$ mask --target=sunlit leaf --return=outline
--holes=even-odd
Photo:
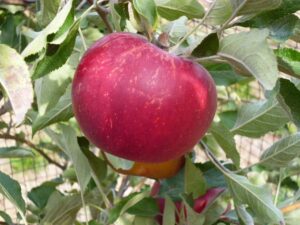
[[[248,103],[242,106],[238,113],[237,119],[235,125],[231,130],[234,133],[250,137],[259,137],[264,134],[268,132],[276,130],[281,127],[289,121],[289,119],[285,112],[282,108],[278,102],[276,98],[272,97],[267,100],[262,100],[252,103]]]
[[[264,151],[260,158],[260,164],[273,168],[276,167],[280,168],[287,167],[292,160],[293,160],[300,155],[300,133],[298,133],[293,135],[285,137],[272,145],[267,149]]]
[[[157,6],[158,13],[163,17],[169,20],[173,20],[177,19],[182,16],[185,16],[191,19],[192,18],[202,18],[204,15],[204,9],[202,5],[196,0],[155,0],[155,2]]]
[[[220,50],[219,55],[233,65],[246,71],[254,76],[267,90],[271,90],[275,87],[277,79],[279,75],[277,67],[277,63],[275,55],[269,46],[266,40],[269,33],[266,29],[262,30],[258,30],[254,29],[249,32],[244,32],[230,35],[221,40],[220,45]]]
[[[5,45],[0,44],[0,83],[6,92],[9,98],[12,107],[14,111],[17,124],[20,124],[24,119],[27,112],[31,107],[33,100],[33,88],[30,79],[30,75],[28,69],[28,67],[21,56],[13,49]]]

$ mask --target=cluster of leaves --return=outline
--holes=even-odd
[[[86,48],[111,30],[139,33],[144,35],[151,41],[169,48],[170,52],[198,61],[210,71],[218,88],[220,108],[211,129],[200,144],[211,161],[204,164],[196,164],[188,160],[183,170],[173,178],[162,181],[160,195],[167,199],[162,224],[175,224],[174,201],[179,199],[185,202],[187,208],[192,205],[190,200],[202,195],[211,187],[225,187],[228,191],[218,201],[213,203],[200,215],[188,209],[187,217],[191,224],[217,224],[221,221],[225,224],[299,224],[299,210],[291,212],[286,208],[299,204],[300,194],[287,198],[282,194],[287,190],[296,193],[300,182],[294,177],[299,171],[300,135],[297,131],[300,125],[300,51],[287,47],[289,42],[299,42],[300,21],[296,13],[300,8],[299,0],[215,0],[206,9],[196,0],[152,0],[82,1],[41,0],[33,4],[17,6],[5,4],[0,5],[0,68],[1,98],[8,100],[15,116],[15,124],[24,123],[31,126],[33,135],[41,131],[45,136],[37,145],[16,134],[10,134],[9,124],[1,124],[0,138],[13,139],[20,145],[9,148],[0,148],[0,158],[33,157],[33,150],[62,169],[62,175],[31,190],[27,195],[31,203],[25,204],[19,183],[0,171],[0,192],[15,205],[24,223],[53,224],[84,224],[76,221],[79,209],[90,209],[92,218],[89,224],[156,224],[154,216],[160,213],[156,203],[149,195],[149,186],[144,185],[139,192],[133,192],[122,198],[129,185],[134,188],[144,180],[138,177],[123,178],[121,187],[117,189],[118,175],[109,168],[103,158],[95,155],[91,150],[95,150],[80,133],[72,112],[70,85],[77,65]],[[282,138],[263,151],[259,162],[244,169],[240,168],[240,157],[234,138],[240,136],[258,138],[270,132],[277,132]],[[254,98],[246,99],[252,83],[260,86],[264,95],[263,101]],[[60,192],[58,187],[66,182],[79,184],[81,191]],[[130,167],[131,163],[111,156],[110,160],[120,167]],[[221,151],[225,153],[228,161],[218,161],[214,154]],[[50,158],[52,154],[57,154],[65,164],[61,165]],[[10,216],[1,211],[0,215],[8,224],[12,224]],[[224,202],[233,202],[234,210],[225,210]],[[230,32],[232,27],[245,27],[245,32]],[[278,187],[273,202],[270,183]],[[201,33],[201,26],[210,26],[211,33]],[[189,25],[191,20],[196,23],[194,28]],[[161,40],[166,33],[168,41]],[[261,176],[265,171],[267,178]]]

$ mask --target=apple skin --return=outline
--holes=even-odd
[[[72,86],[72,95],[73,111],[83,133],[93,144],[105,151],[119,157],[138,162],[162,162],[180,157],[191,150],[208,129],[213,119],[216,109],[216,90],[214,82],[207,71],[200,65],[192,61],[178,57],[162,50],[149,42],[139,35],[127,33],[114,33],[104,37],[95,43],[83,56],[76,71]]]

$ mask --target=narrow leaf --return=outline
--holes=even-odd
[[[14,225],[12,220],[10,216],[5,212],[4,211],[0,211],[0,217],[3,218],[5,223],[7,223],[7,225]]]
[[[47,27],[39,33],[39,35],[28,45],[27,46],[22,53],[22,57],[26,58],[32,55],[35,55],[39,53],[45,48],[46,48],[48,36],[57,33],[64,24],[68,18],[69,16],[72,21],[74,19],[74,15],[72,11],[73,7],[73,0],[69,0],[62,9],[55,17]]]
[[[214,55],[218,52],[219,48],[219,39],[217,33],[211,33],[203,39],[201,43],[192,51],[192,56],[197,57],[205,57]]]
[[[297,127],[300,128],[300,104],[299,100],[300,96],[300,90],[290,81],[286,79],[281,78],[279,81],[279,90],[277,98],[282,107],[286,112]]]
[[[157,20],[157,12],[154,0],[133,0],[133,4],[136,11],[147,20],[150,25],[153,26],[156,24]]]
[[[165,203],[163,213],[163,221],[162,225],[165,225],[176,224],[176,217],[175,219],[176,211],[175,206],[171,199],[167,196],[165,199]]]
[[[300,52],[294,49],[288,48],[279,48],[281,49],[277,49],[275,52],[277,56],[279,66],[279,70],[289,75],[293,76],[297,78],[300,78]]]
[[[251,211],[255,214],[260,221],[267,223],[284,224],[284,220],[281,211],[275,207],[272,201],[272,197],[270,193],[264,188],[259,187],[255,186],[248,181],[245,177],[238,175],[230,173],[225,173],[226,180],[229,188],[237,204],[246,204],[250,207]]]
[[[214,137],[220,146],[221,146],[225,153],[227,157],[231,159],[235,165],[239,168],[240,166],[240,157],[239,153],[236,148],[235,139],[234,141],[234,136],[230,131],[229,129],[224,126],[220,123],[213,123],[210,129],[211,132]]]
[[[70,56],[73,51],[78,30],[80,24],[80,20],[77,20],[70,29],[68,33],[68,35],[61,45],[60,45],[55,53],[50,55],[46,55],[41,61],[39,61],[36,67],[32,76],[32,79],[36,79],[46,75],[51,72],[59,68],[65,64],[67,60]]]
[[[204,11],[205,13],[203,6],[196,0],[155,0],[155,2],[157,6],[158,13],[163,17],[169,20],[173,20],[177,19],[182,16],[186,16],[190,19],[197,18],[202,18],[204,15]]]
[[[68,86],[71,83],[74,72],[74,70],[68,65],[66,64],[60,68],[41,78],[36,80],[35,83],[35,91],[37,99],[38,111],[38,115],[41,116],[43,115],[55,106],[63,94],[65,93]]]
[[[185,193],[190,194],[192,194],[193,198],[196,198],[202,195],[206,192],[206,185],[204,177],[202,173],[192,162],[189,158],[186,158],[184,172],[184,179]]]
[[[265,88],[265,89],[270,90],[274,88],[279,75],[277,67],[277,62],[275,56],[273,52],[268,45],[266,40],[269,34],[268,30],[259,30],[255,29],[248,32],[244,32],[230,35],[221,40],[220,46],[220,50],[219,55],[226,60],[231,64],[253,75]]]
[[[213,4],[211,9],[208,15],[206,20],[209,25],[220,25],[224,23],[229,19],[233,12],[233,5],[231,4],[231,0],[216,0]]]
[[[13,49],[5,45],[0,44],[0,83],[6,92],[8,96],[16,117],[16,123],[19,124],[23,121],[27,112],[31,107],[33,100],[33,88],[30,80],[30,76],[29,72],[28,67],[21,56]]]
[[[0,171],[0,193],[12,203],[18,210],[18,211],[24,215],[26,210],[25,206],[25,202],[22,196],[20,184],[15,180]]]
[[[252,103],[244,104],[238,112],[238,116],[235,125],[231,130],[233,133],[242,135],[250,137],[259,137],[263,135],[268,132],[276,130],[281,127],[289,121],[289,119],[285,112],[274,97],[267,100],[263,100]]]
[[[43,225],[55,224],[64,225],[73,225],[75,220],[76,220],[76,216],[82,205],[80,194],[76,194],[69,196],[64,196],[57,191],[55,191],[51,195],[45,208],[44,215],[45,215],[42,220],[40,224]]]
[[[83,191],[86,189],[87,185],[91,178],[91,171],[88,160],[82,152],[78,144],[77,139],[76,133],[74,129],[68,126],[60,124],[59,127],[61,131],[59,134],[54,132],[50,130],[47,130],[47,134],[51,137],[53,141],[57,143],[57,144],[70,158],[71,159],[74,166],[81,190]]]
[[[73,117],[72,105],[71,96],[71,86],[69,86],[66,91],[66,92],[59,100],[57,104],[43,115],[37,117],[32,126],[32,129],[33,135],[39,130],[40,130],[52,124],[59,122],[67,121],[72,117]]]
[[[286,137],[282,139],[275,143],[263,152],[263,153],[260,158],[260,164],[271,168],[280,168],[287,167],[292,160],[293,160],[300,155],[300,133],[296,133],[296,134]]]
[[[0,158],[19,158],[34,157],[34,155],[32,151],[31,150],[20,147],[0,147]]]

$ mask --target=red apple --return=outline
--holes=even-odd
[[[214,82],[207,71],[197,63],[171,54],[155,46],[139,35],[127,33],[113,33],[99,40],[85,53],[78,67],[74,78],[72,90],[72,99],[75,116],[83,132],[90,141],[98,147],[109,153],[129,160],[143,162],[161,162],[177,158],[190,151],[193,147],[205,133],[210,126],[216,110],[216,90]]]

